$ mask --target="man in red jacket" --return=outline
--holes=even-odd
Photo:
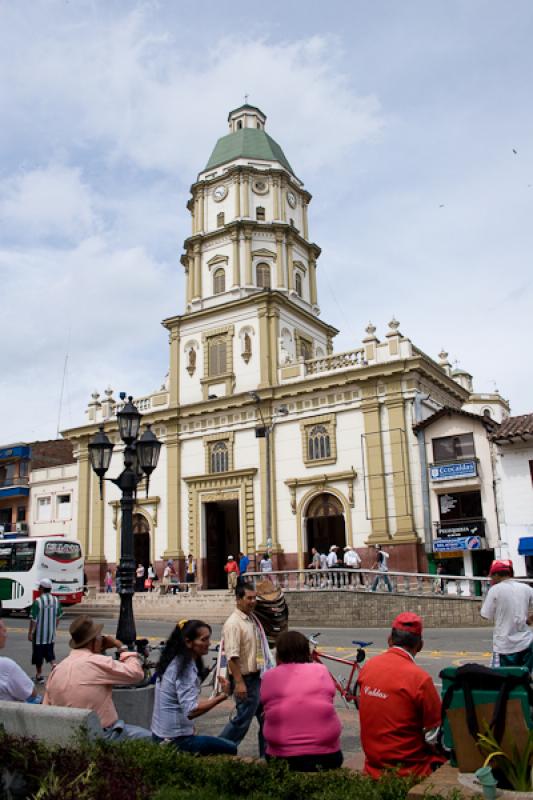
[[[428,775],[445,760],[433,746],[441,719],[441,701],[430,676],[415,663],[415,656],[423,647],[422,631],[423,627],[422,618],[410,612],[404,612],[397,616],[392,625],[392,630],[388,640],[389,648],[386,652],[370,659],[362,669],[358,680],[360,725],[362,746],[365,753],[365,772],[375,778],[379,778],[383,769],[397,768],[400,775]]]

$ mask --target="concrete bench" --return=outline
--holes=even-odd
[[[18,702],[0,701],[0,723],[8,734],[24,737],[34,738],[51,744],[64,745],[71,744],[80,731],[84,732],[91,738],[101,738],[102,730],[98,716],[92,711],[85,709],[37,705]]]

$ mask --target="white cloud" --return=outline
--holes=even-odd
[[[57,164],[34,170],[21,172],[0,182],[0,219],[5,235],[6,230],[22,239],[42,239],[57,237],[68,240],[75,240],[96,231],[100,224],[94,208],[94,202],[90,188],[82,181],[80,169],[67,167]]]

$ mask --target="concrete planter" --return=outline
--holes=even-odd
[[[533,796],[533,791],[524,792],[502,789],[497,789],[496,794],[497,800],[530,800]],[[475,773],[459,773],[458,778],[459,784],[482,795],[482,788],[476,778]]]

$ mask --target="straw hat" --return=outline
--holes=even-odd
[[[266,578],[256,584],[256,589],[257,595],[266,600],[279,597],[281,593],[281,591],[279,587],[274,586],[273,582],[270,579]]]
[[[71,623],[69,630],[71,637],[69,644],[70,648],[74,649],[78,649],[83,647],[100,635],[103,628],[103,624],[95,624],[93,620],[88,616],[80,616]]]

